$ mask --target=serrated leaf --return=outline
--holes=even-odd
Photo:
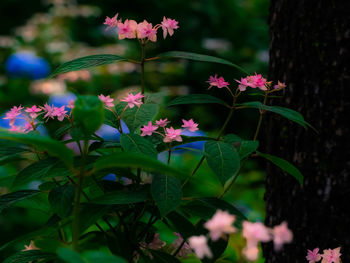
[[[207,141],[205,144],[205,155],[207,162],[209,166],[219,179],[222,185],[223,185],[237,173],[240,167],[240,158],[238,154],[236,149],[231,145],[220,141]]]
[[[99,262],[104,263],[126,263],[128,262],[124,259],[120,257],[113,255],[109,255],[103,252],[99,251],[90,251],[85,254],[85,259],[86,259],[88,263],[95,263]]]
[[[298,181],[301,186],[303,185],[303,176],[299,169],[297,168],[286,160],[283,159],[279,157],[267,154],[259,153],[258,154],[258,155],[263,157],[282,169],[282,170],[291,175]]]
[[[98,159],[94,165],[94,169],[97,171],[102,170],[108,168],[140,168],[146,171],[153,172],[160,172],[164,174],[170,175],[181,179],[185,179],[189,176],[182,171],[165,164],[150,157],[132,153],[127,153],[114,153],[107,156],[104,156]]]
[[[19,201],[32,197],[41,193],[40,191],[34,190],[20,190],[22,191],[18,191],[0,196],[0,212],[4,209],[9,207]]]
[[[51,190],[49,194],[48,199],[53,211],[59,216],[63,218],[69,215],[72,209],[72,205],[74,200],[75,191],[75,187],[70,185],[66,185],[64,186],[60,186],[55,188]]]
[[[237,105],[238,106],[243,106],[249,108],[255,108],[268,111],[273,112],[282,116],[292,121],[297,123],[305,128],[309,127],[316,131],[314,127],[312,127],[309,123],[305,121],[303,116],[299,113],[291,109],[283,107],[275,106],[271,106],[265,105],[262,103],[258,101],[254,101],[252,102],[248,102]]]
[[[139,135],[135,134],[121,134],[120,139],[120,141],[121,145],[126,152],[128,152],[142,154],[149,156],[156,159],[158,154],[152,143]]]
[[[94,55],[78,58],[71,61],[66,62],[59,66],[51,75],[51,77],[53,77],[59,74],[85,69],[98,66],[110,64],[116,62],[126,61],[127,59],[121,57],[116,55],[108,54],[101,54],[99,55]]]
[[[182,195],[181,185],[180,181],[176,178],[159,174],[155,174],[152,179],[151,190],[152,196],[159,210],[161,215],[164,216],[175,209],[179,205],[181,201]]]
[[[176,98],[168,103],[167,102],[167,106],[181,105],[186,104],[220,104],[224,106],[229,107],[229,105],[224,101],[218,98],[205,94],[189,94],[191,95],[181,96],[180,96]]]
[[[157,57],[162,58],[176,58],[187,59],[197,61],[207,62],[223,64],[226,65],[231,66],[249,75],[249,73],[241,67],[227,60],[220,58],[212,56],[199,54],[190,52],[176,51],[170,51],[168,52],[162,53],[157,56]]]
[[[27,251],[22,251],[15,254],[6,259],[3,263],[24,263],[33,262],[37,260],[41,262],[46,262],[55,258],[56,258],[56,255],[52,253],[43,252],[39,250],[31,250]]]
[[[61,248],[58,249],[58,255],[64,262],[69,263],[86,263],[86,262],[81,256],[81,255],[74,251],[70,249],[61,247],[63,248]]]
[[[158,105],[154,104],[143,104],[139,106],[141,107],[136,107],[136,106],[131,109],[130,108],[126,109],[122,117],[122,119],[130,130],[130,133],[132,133],[142,126],[148,124],[149,121],[152,121],[157,114],[158,112]]]
[[[105,194],[90,201],[91,203],[108,205],[121,204],[129,204],[143,202],[147,200],[149,195],[148,194],[149,190],[145,187],[137,190],[122,190],[110,192]]]
[[[17,142],[36,147],[36,150],[47,151],[49,155],[57,157],[63,161],[67,165],[71,165],[73,161],[73,152],[60,142],[52,139],[48,137],[40,135],[28,133],[29,134],[15,133],[11,132],[1,129],[0,132],[0,139],[8,140]]]
[[[161,251],[155,250],[149,250],[151,253],[153,257],[152,263],[181,263],[181,261],[175,257],[167,253]]]

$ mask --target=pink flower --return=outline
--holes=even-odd
[[[55,115],[55,107],[51,106],[47,104],[46,104],[42,107],[41,108],[47,113],[44,115],[44,119],[47,118],[46,122],[49,118],[50,118],[54,119]]]
[[[148,38],[150,41],[155,42],[157,39],[157,34],[156,36],[157,30],[153,28],[151,23],[148,23],[145,19],[144,21],[138,24],[137,27],[137,37],[141,39]]]
[[[108,25],[109,26],[105,29],[108,30],[110,28],[116,27],[118,23],[117,17],[118,19],[118,12],[114,17],[110,18],[107,16],[105,20],[104,25]]]
[[[21,250],[24,251],[34,250],[38,250],[40,249],[36,247],[33,241],[31,241],[29,245],[30,246],[24,245],[25,249]]]
[[[183,127],[190,131],[190,132],[194,132],[198,130],[198,124],[193,121],[193,119],[191,119],[187,121],[183,119],[182,118],[183,124],[181,127]]]
[[[249,84],[247,78],[241,78],[241,81],[235,80],[235,81],[239,83],[238,89],[241,91],[245,91],[248,86],[250,86],[250,82]]]
[[[24,127],[24,130],[22,130],[26,133],[30,132],[30,131],[34,130],[33,127],[34,123],[33,126],[31,123],[27,122]]]
[[[158,129],[158,126],[156,126],[152,125],[152,124],[151,120],[148,124],[148,125],[143,126],[140,130],[142,131],[141,136],[151,136],[154,131]]]
[[[223,233],[228,233],[226,234],[234,233],[238,230],[233,226],[232,226],[235,220],[236,219],[234,215],[230,215],[227,211],[217,210],[213,217],[203,225],[210,231],[210,236],[213,241],[215,241],[219,239]]]
[[[165,139],[164,137],[163,142],[169,143],[175,140],[176,141],[181,142],[182,140],[181,136],[182,130],[180,129],[175,129],[172,127],[168,128],[166,128],[165,135]]]
[[[180,250],[177,255],[178,256],[184,258],[189,254],[192,253],[192,249],[191,248],[187,242],[185,242]],[[174,246],[174,251],[176,251],[183,242],[183,238],[180,233],[175,232],[174,233],[177,237],[172,245],[173,248]]]
[[[16,107],[18,106],[14,106],[10,111],[6,113],[6,116],[2,119],[10,119],[10,125],[11,127],[14,123],[16,118],[17,117],[21,114],[21,110],[24,108],[22,106]]]
[[[281,89],[286,88],[286,84],[282,82],[278,81],[278,84],[274,86],[274,89]]]
[[[225,81],[223,77],[219,77],[218,79],[217,74],[214,75],[216,76],[210,76],[209,80],[207,82],[209,83],[210,87],[207,89],[209,89],[214,86],[218,87],[219,88],[228,87],[229,83]]]
[[[279,225],[274,227],[272,231],[273,233],[273,240],[275,248],[275,250],[280,250],[283,244],[287,243],[291,243],[293,239],[293,234],[288,227],[287,222],[283,222]]]
[[[195,252],[195,253],[200,260],[206,256],[209,258],[213,257],[212,256],[210,249],[207,244],[207,240],[205,236],[203,235],[199,236],[193,236],[188,239],[189,243],[189,245]]]
[[[24,131],[25,130],[21,127],[13,125],[11,125],[10,129],[8,130],[12,132],[23,133]]]
[[[54,107],[54,110],[53,115],[56,116],[59,121],[63,121],[63,120],[67,115],[66,116],[67,111],[65,111],[65,106],[63,106],[59,108],[58,107]]]
[[[75,100],[70,100],[68,103],[67,108],[74,109]]]
[[[157,121],[156,120],[156,125],[158,125],[160,127],[164,127],[169,123],[170,123],[167,118],[163,119],[165,120],[161,119]]]
[[[119,22],[118,24],[118,28],[119,30],[118,35],[120,40],[123,39],[127,38],[130,39],[136,38],[137,22],[133,20],[128,20],[128,19],[123,22],[125,23]]]
[[[128,107],[133,108],[136,104],[137,108],[138,106],[139,108],[142,103],[141,99],[145,96],[141,95],[141,93],[136,93],[138,94],[134,95],[131,93],[129,93],[127,97],[121,100],[122,101],[126,102],[128,103]]]
[[[242,235],[247,241],[248,246],[251,245],[257,246],[258,241],[259,242],[267,242],[271,240],[271,237],[269,233],[269,229],[263,224],[260,222],[252,223],[244,220],[243,224],[243,228]]]
[[[114,104],[112,102],[115,100],[109,97],[111,96],[107,95],[109,96],[105,96],[101,94],[101,95],[98,96],[98,97],[100,100],[101,101],[104,103],[107,108],[112,107],[114,107]]]
[[[257,246],[248,246],[243,249],[242,253],[246,258],[249,261],[256,261],[258,258],[259,254],[259,250]]]
[[[171,37],[174,33],[174,29],[178,29],[179,28],[178,23],[179,22],[174,19],[170,19],[170,18],[163,17],[163,22],[162,20],[161,26],[163,30],[163,34],[164,40],[166,37],[168,32]]]
[[[341,247],[339,247],[332,250],[332,249],[323,250],[322,259],[321,263],[340,263],[340,257],[342,254],[340,252]]]
[[[309,263],[313,263],[317,262],[321,260],[321,255],[317,252],[319,252],[319,248],[316,248],[311,251],[312,250],[308,250],[306,258],[309,262]]]
[[[265,78],[263,78],[261,74],[254,73],[256,74],[254,75],[248,76],[245,78],[241,78],[241,81],[236,80],[234,80],[240,84],[238,87],[240,91],[245,91],[247,87],[256,88],[258,88],[262,90],[267,90],[267,89],[265,85],[267,83]]]
[[[30,108],[29,107],[24,111],[28,113],[31,113],[29,114],[32,119],[34,119],[38,116],[37,112],[40,112],[42,109],[39,108],[35,105]]]

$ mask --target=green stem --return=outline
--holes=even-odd
[[[172,151],[171,144],[169,145],[168,154],[168,158],[167,163],[170,164],[171,156]]]
[[[145,44],[141,43],[141,63],[140,61],[141,69],[141,94],[144,95],[145,91]],[[142,102],[144,102],[144,98],[142,98]]]
[[[260,110],[260,114],[258,123],[254,136],[253,140],[255,141],[255,139],[256,141],[260,130],[263,118],[264,111],[262,110]],[[266,91],[264,98],[263,104],[266,105],[266,102],[268,97],[268,93]]]
[[[88,140],[84,140],[84,145],[83,149],[82,162],[80,171],[78,175],[78,180],[77,187],[75,193],[75,197],[73,215],[72,236],[73,249],[76,251],[80,250],[79,249],[79,245],[80,227],[80,204],[82,192],[83,182],[85,174],[86,157],[88,153]]]

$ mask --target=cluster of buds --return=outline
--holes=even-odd
[[[170,143],[174,141],[182,142],[182,138],[181,135],[183,131],[183,129],[175,129],[172,127],[167,128],[166,126],[170,123],[167,118],[164,119],[156,120],[155,125],[151,122],[150,122],[142,127],[141,128],[141,136],[150,136],[154,133],[161,135],[163,138],[163,142],[168,143]],[[183,124],[181,127],[191,132],[194,132],[198,130],[198,124],[193,121],[193,119],[187,120],[189,121],[182,119]],[[164,129],[163,130],[163,133],[156,131],[160,128]]]
[[[164,40],[168,34],[171,36],[174,34],[174,30],[179,28],[178,23],[175,19],[172,19],[164,17],[162,22],[154,26],[150,23],[145,20],[142,22],[138,23],[134,20],[126,19],[123,23],[121,18],[118,21],[118,13],[113,18],[106,17],[104,24],[108,26],[107,29],[112,28],[118,28],[118,35],[119,39],[133,39],[137,38],[141,43],[145,43],[149,41],[156,42],[157,40],[157,30],[162,27]]]
[[[257,261],[259,253],[258,244],[260,242],[267,242],[272,241],[274,242],[275,250],[280,250],[284,244],[292,242],[293,237],[293,233],[290,231],[286,222],[282,222],[281,224],[271,228],[266,227],[265,225],[259,222],[254,223],[246,221],[244,221],[242,235],[246,240],[246,246],[242,252],[248,261]],[[216,241],[221,238],[225,234],[231,234],[237,232],[237,230],[233,225],[237,218],[225,211],[218,210],[211,219],[204,224],[204,226],[209,232],[209,236],[211,240]],[[196,252],[197,257],[201,259],[205,257],[212,258],[212,253],[207,244],[207,237],[203,235],[199,236],[193,236],[189,238],[189,245]]]
[[[323,254],[320,254],[319,252],[319,248],[316,248],[312,250],[308,250],[306,258],[307,259],[309,263],[315,263],[321,260],[322,259],[321,263],[339,263],[341,262],[341,258],[340,258],[342,254],[340,252],[341,247],[338,247],[334,249],[329,249],[323,250]]]

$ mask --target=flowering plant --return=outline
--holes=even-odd
[[[55,70],[52,76],[96,66],[125,61],[139,65],[141,70],[141,90],[137,93],[130,93],[118,101],[110,95],[102,94],[98,96],[80,96],[65,106],[57,107],[51,105],[15,106],[3,118],[9,120],[10,130],[0,130],[2,148],[8,161],[26,160],[29,164],[16,175],[14,186],[22,190],[13,191],[0,197],[0,210],[24,200],[32,200],[39,197],[49,203],[46,212],[51,216],[41,229],[5,244],[0,251],[20,243],[26,248],[11,255],[6,262],[136,262],[179,262],[188,257],[201,262],[220,262],[230,238],[241,232],[247,245],[237,254],[248,261],[257,261],[259,253],[259,242],[273,242],[276,251],[281,250],[284,244],[292,242],[293,235],[286,222],[269,227],[259,222],[249,222],[235,206],[222,199],[236,181],[245,162],[248,158],[263,157],[278,166],[302,184],[303,177],[299,170],[287,161],[275,156],[260,152],[258,138],[264,115],[267,111],[278,114],[305,127],[311,127],[300,114],[290,109],[267,105],[270,98],[287,87],[280,80],[274,85],[260,74],[249,74],[241,67],[221,58],[187,52],[171,51],[147,58],[145,46],[158,40],[157,35],[161,29],[163,37],[172,36],[179,27],[177,20],[164,17],[162,22],[155,26],[145,20],[139,23],[133,20],[120,20],[117,15],[106,20],[107,29],[117,28],[119,39],[136,39],[141,46],[141,59],[137,61],[110,54],[95,55],[76,59],[65,63]],[[219,104],[228,110],[227,118],[216,137],[195,137],[183,135],[196,132],[200,126],[200,120],[182,119],[182,124],[176,126],[177,121],[161,115],[157,121],[159,106],[154,101],[152,95],[146,92],[145,65],[150,61],[163,60],[176,58],[224,64],[243,71],[246,76],[232,84],[217,75],[208,77],[208,89],[215,88],[227,91],[232,99],[230,103],[206,94],[192,94],[178,97],[168,103],[167,107],[188,104]],[[188,182],[200,183],[195,174],[205,160],[224,188],[220,196],[195,197],[183,194]],[[235,111],[249,108],[257,109],[260,115],[253,138],[248,140],[225,132]],[[171,164],[172,153],[184,144],[197,141],[206,141],[201,159],[190,173]],[[107,141],[96,133],[102,125],[112,126],[120,137],[119,141]],[[38,128],[50,121],[61,122],[61,126],[52,138],[41,135]],[[248,89],[256,89],[264,101],[241,102],[241,95]],[[170,243],[162,240],[156,225],[161,223],[174,234],[174,241]],[[36,180],[42,183],[37,190],[23,189],[30,182]],[[166,151],[167,161],[158,161],[158,155]],[[67,146],[74,143],[77,147],[75,152]],[[110,175],[116,176],[114,180],[105,180]]]

